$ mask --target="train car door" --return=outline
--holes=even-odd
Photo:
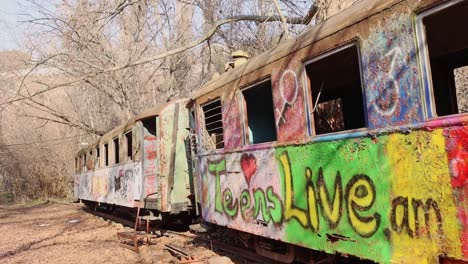
[[[158,166],[158,158],[159,154],[157,151],[158,147],[157,128],[157,116],[153,117],[142,120],[143,128],[143,166],[144,188],[144,193],[143,197],[146,198],[147,203],[145,207],[150,208],[157,208],[157,202],[160,198],[160,194],[158,192],[158,182],[157,178]],[[152,204],[148,204],[149,201],[154,201],[150,203]],[[156,202],[156,204],[152,203]]]

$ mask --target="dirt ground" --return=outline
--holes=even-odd
[[[155,244],[141,246],[139,254],[128,248],[118,241],[116,234],[121,231],[129,231],[129,228],[86,212],[79,206],[50,202],[32,206],[0,205],[0,263],[133,263],[180,263],[177,259],[164,249],[164,245],[169,243],[183,248],[190,252],[207,263],[214,261],[220,263],[218,254],[210,249],[208,245],[195,241],[191,238],[177,236],[161,237],[154,240]],[[228,259],[224,258],[221,262],[226,263],[233,263]]]

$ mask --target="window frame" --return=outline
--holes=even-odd
[[[120,164],[120,137],[118,136],[113,138],[112,139],[112,149],[114,153],[113,158],[113,164],[111,165],[116,165]],[[116,141],[117,143],[117,149],[116,146]]]
[[[340,134],[351,134],[356,132],[360,132],[369,130],[369,126],[367,106],[366,84],[364,79],[363,72],[361,51],[359,43],[359,39],[353,39],[345,43],[341,44],[334,48],[309,59],[303,61],[303,80],[305,89],[306,97],[306,104],[307,120],[309,129],[310,137],[317,137],[317,138]],[[335,54],[352,47],[355,47],[357,52],[357,57],[359,68],[359,77],[361,84],[361,92],[363,108],[364,120],[364,127],[333,132],[321,134],[316,134],[314,110],[315,103],[312,97],[312,89],[310,79],[307,73],[307,66],[313,63],[321,60]]]
[[[95,149],[96,155],[95,169],[100,168],[101,168],[100,158],[101,146],[98,144]]]
[[[435,100],[433,83],[430,58],[425,27],[423,20],[427,17],[457,4],[464,2],[464,0],[454,0],[434,6],[415,14],[415,23],[416,39],[418,52],[420,76],[420,82],[422,87],[421,96],[422,102],[424,106],[423,109],[424,118],[427,120],[445,118],[451,116],[467,114],[468,113],[459,113],[448,115],[439,116],[437,113]]]
[[[270,75],[265,77],[245,86],[238,89],[238,95],[239,100],[238,101],[240,105],[241,118],[243,138],[243,146],[250,146],[266,144],[266,145],[271,144],[278,142],[278,129],[276,125],[275,109],[273,93],[273,83]],[[258,143],[250,143],[248,136],[249,136],[248,131],[249,126],[248,123],[248,111],[246,103],[245,98],[244,92],[250,89],[254,89],[258,86],[265,84],[266,82],[270,82],[271,98],[273,108],[272,110],[274,123],[273,124],[275,128],[275,141],[270,141]]]
[[[224,122],[223,105],[223,101],[221,97],[222,96],[217,96],[213,98],[208,100],[203,103],[199,104],[199,106],[203,120],[203,126],[200,127],[199,132],[200,130],[199,138],[201,138],[201,134],[204,129],[210,137],[207,127],[206,121],[205,112],[203,109],[204,106],[211,104],[217,101],[219,101],[220,105],[220,109],[221,119],[220,118],[221,123],[221,127],[223,132],[222,134],[223,136],[222,141],[223,147],[218,148],[216,142],[214,142],[215,146],[215,150],[207,150],[208,152],[211,151],[224,151],[225,147],[224,148],[225,131]],[[213,109],[211,109],[207,111],[211,111]],[[202,148],[203,149],[204,145]]]
[[[131,162],[134,159],[133,154],[133,132],[131,129],[125,132],[124,131],[125,145],[125,151],[126,155],[125,157],[127,161],[129,161],[129,157]],[[128,148],[129,144],[128,139],[129,139],[128,135],[130,134],[130,154]]]
[[[103,144],[104,152],[104,157],[103,164],[104,166],[102,167],[108,167],[110,165],[109,154],[110,150],[109,152],[109,143],[108,141]]]

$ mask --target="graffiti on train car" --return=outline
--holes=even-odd
[[[77,194],[77,198],[88,200],[92,200],[114,204],[123,205],[128,205],[132,204],[133,200],[141,196],[141,163],[135,162],[137,163],[130,163],[120,166],[99,169],[75,176],[78,183],[76,186]]]
[[[292,59],[280,69],[275,69],[272,74],[273,94],[275,109],[275,113],[276,126],[278,130],[278,141],[290,141],[304,138],[307,133],[307,127],[305,122],[306,118],[306,112],[304,108],[305,104],[303,78],[303,72],[302,63],[298,58]]]
[[[264,188],[254,188],[252,192],[247,189],[243,189],[239,197],[233,197],[233,192],[229,187],[221,188],[221,177],[226,175],[226,160],[209,161],[208,168],[209,174],[215,177],[215,210],[232,218],[237,216],[240,210],[242,218],[247,220],[250,218],[259,220],[259,215],[264,223],[281,224],[285,221],[297,220],[302,226],[318,233],[320,227],[319,214],[324,218],[331,229],[335,229],[339,224],[345,209],[348,216],[347,220],[357,234],[363,237],[370,237],[376,232],[380,224],[381,215],[372,208],[376,197],[374,182],[369,176],[362,174],[353,175],[347,184],[343,185],[340,171],[336,171],[334,183],[331,188],[325,182],[322,167],[318,169],[316,181],[313,181],[313,171],[307,167],[303,176],[307,179],[307,184],[302,187],[306,190],[295,190],[293,186],[293,176],[291,172],[291,162],[287,152],[283,152],[280,157],[280,162],[284,177],[283,195],[277,194],[272,186]],[[430,198],[425,201],[413,198],[409,204],[409,198],[400,196],[392,200],[391,217],[391,229],[399,233],[405,232],[412,237],[421,235],[425,230],[429,230],[431,212],[433,212],[439,233],[443,233],[442,226],[442,217],[437,202]],[[252,154],[242,154],[240,162],[243,173],[248,186],[256,169],[255,158]],[[306,193],[307,206],[303,208],[295,205],[293,193]],[[420,226],[419,219],[423,215],[425,227]],[[413,210],[413,219],[409,219],[409,210]],[[409,226],[413,224],[414,230]],[[330,188],[334,192],[329,192]],[[429,237],[430,232],[426,232]]]
[[[203,214],[206,220],[256,234],[330,252],[337,250],[378,260],[388,260],[393,251],[393,260],[401,260],[405,255],[397,255],[411,245],[418,245],[418,254],[437,257],[441,248],[454,252],[461,247],[462,237],[458,230],[463,229],[463,221],[458,221],[445,153],[444,133],[440,129],[434,132],[418,131],[406,135],[398,134],[374,138],[352,139],[337,141],[250,151],[245,153],[205,156],[203,182]],[[369,247],[356,252],[355,242]],[[339,237],[339,243],[330,241],[329,236]],[[431,164],[430,168],[423,167]]]
[[[409,119],[413,122],[417,122],[422,120],[422,111],[418,96],[420,87],[418,76],[418,68],[416,52],[416,47],[414,43],[412,22],[407,14],[393,15],[389,20],[384,23],[378,22],[378,29],[372,31],[368,37],[363,42],[362,48],[363,76],[367,87],[366,91],[368,100],[367,111],[369,115],[369,125],[373,128],[378,128],[390,125],[396,125],[406,123]]]

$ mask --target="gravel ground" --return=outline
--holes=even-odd
[[[116,236],[117,232],[130,230],[120,224],[98,217],[84,211],[82,207],[65,204],[48,202],[29,207],[14,205],[0,205],[0,263],[133,263],[180,263],[177,259],[164,249],[164,245],[169,243],[185,249],[190,252],[205,263],[233,263],[229,258],[219,257],[217,253],[211,250],[209,246],[187,237],[176,236],[162,237],[153,240],[154,244],[141,246],[139,254],[128,248],[118,241]]]

